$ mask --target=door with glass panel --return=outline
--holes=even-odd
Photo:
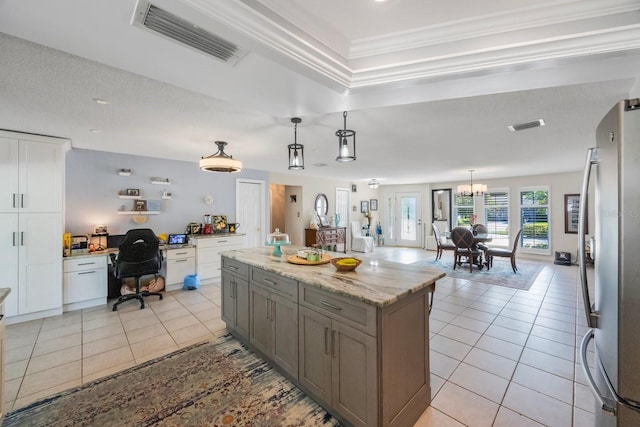
[[[395,198],[395,221],[394,226],[397,246],[416,247],[422,247],[423,234],[422,229],[422,216],[421,212],[422,202],[422,194],[418,192],[412,192],[410,193],[396,193]]]

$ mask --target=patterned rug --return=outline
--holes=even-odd
[[[334,426],[340,423],[289,381],[229,334],[207,343],[197,344],[115,374],[63,392],[7,414],[2,425],[7,426],[259,426]]]
[[[416,262],[410,265],[421,265],[433,268],[435,267],[445,271],[448,277],[460,279],[470,280],[487,284],[500,286],[523,290],[528,290],[534,282],[544,265],[536,263],[529,263],[517,260],[516,264],[518,271],[514,275],[509,258],[494,258],[492,269],[488,270],[484,267],[481,271],[474,267],[472,272],[469,272],[468,263],[453,270],[453,257],[447,257],[445,252],[440,260],[429,259]]]

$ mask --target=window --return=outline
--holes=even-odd
[[[510,246],[509,235],[509,193],[505,190],[492,190],[484,195],[484,212],[485,224],[492,239],[491,245],[508,247]]]
[[[458,193],[454,196],[453,219],[454,227],[458,226],[462,226],[469,227],[471,224],[471,218],[474,214],[474,201],[473,196],[463,196]]]
[[[549,252],[550,245],[549,220],[550,207],[549,206],[549,192],[548,188],[535,188],[535,189],[520,190],[520,220],[523,231],[521,239],[521,244],[522,248],[534,251]]]

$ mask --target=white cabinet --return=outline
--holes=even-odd
[[[167,290],[179,289],[183,284],[185,276],[195,274],[196,270],[196,248],[192,247],[187,247],[183,248],[171,248],[166,251],[166,274],[165,283],[167,287]],[[179,285],[172,288],[169,287],[172,285]]]
[[[4,354],[5,350],[4,343],[5,331],[4,308],[4,304],[0,303],[0,395],[4,397],[4,375],[5,361]],[[4,398],[0,400],[0,424],[2,424],[3,418],[5,413],[4,410]]]
[[[61,166],[63,154],[59,144],[29,140],[24,138],[36,138],[31,135],[25,135],[18,138],[7,138],[0,136],[0,158],[4,159],[0,167],[0,193],[3,197],[0,201],[0,212],[61,212],[63,201],[62,195],[63,175],[64,171]]]
[[[63,219],[62,210],[64,198],[63,178],[64,170],[64,151],[69,145],[68,140],[4,131],[0,131],[0,244],[0,252],[3,262],[0,268],[0,287],[11,287],[11,293],[5,302],[5,309],[10,323],[62,313],[62,259],[61,238],[63,231]]]
[[[245,235],[227,235],[218,237],[209,237],[199,236],[194,239],[196,247],[196,271],[200,280],[216,279],[221,277],[221,253],[225,251],[244,248],[245,242]]]
[[[64,259],[64,271],[63,294],[64,311],[74,310],[93,306],[102,305],[107,303],[108,288],[107,281],[107,255],[94,255],[85,257]]]

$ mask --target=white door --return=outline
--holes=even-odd
[[[422,195],[418,192],[413,192],[409,193],[396,193],[395,200],[395,206],[396,210],[394,227],[395,227],[396,244],[399,246],[414,247],[422,247],[422,216],[421,212],[422,202]]]
[[[0,138],[0,212],[18,212],[19,201],[18,172],[19,159],[18,148],[18,143],[15,139]]]
[[[263,246],[266,240],[266,236],[264,230],[266,230],[265,199],[265,182],[260,180],[240,179],[236,179],[236,222],[240,224],[238,232],[246,234],[245,241],[246,247],[256,247]]]
[[[6,299],[4,304],[5,308],[5,315],[10,316],[18,315],[18,285],[19,257],[18,259],[20,241],[19,224],[19,215],[17,214],[0,214],[0,259],[2,259],[0,266],[0,288],[10,288],[11,292]]]
[[[350,207],[349,209],[350,201],[350,195],[351,191],[347,188],[341,188],[337,187],[336,190],[335,211],[339,216],[339,224],[336,224],[336,226],[343,227],[347,227],[350,223]]]

